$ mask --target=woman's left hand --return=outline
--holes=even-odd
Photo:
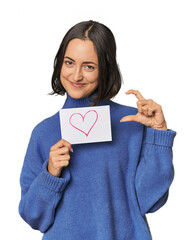
[[[135,115],[129,115],[124,117],[119,121],[122,122],[135,121],[143,124],[149,127],[160,130],[167,130],[167,126],[162,109],[162,107],[151,99],[147,100],[143,97],[139,91],[131,89],[132,90],[127,91],[126,94],[133,94],[137,97],[138,101],[137,100],[138,113]]]

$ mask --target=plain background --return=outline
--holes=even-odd
[[[1,164],[0,183],[1,194],[0,203],[1,225],[1,236],[5,239],[26,239],[30,240],[41,239],[42,234],[30,228],[21,218],[18,213],[18,206],[20,198],[19,178],[27,146],[31,132],[35,125],[43,119],[56,113],[63,105],[65,97],[47,95],[51,90],[51,77],[53,69],[53,61],[61,41],[67,30],[78,22],[92,19],[105,24],[111,29],[115,36],[117,44],[117,59],[124,79],[124,83],[119,94],[112,100],[127,105],[136,106],[136,100],[134,96],[128,96],[123,93],[131,88],[140,90],[145,98],[151,98],[162,105],[169,128],[177,131],[173,150],[174,150],[175,180],[171,187],[168,203],[157,212],[147,216],[154,240],[194,239],[195,192],[194,123],[194,102],[195,58],[195,8],[194,1],[187,0],[183,1],[178,0],[108,1],[103,0],[93,1],[81,1],[77,0],[71,1],[43,1],[8,0],[0,2],[0,29],[1,33],[0,42],[0,83],[1,122],[0,127],[1,145]]]

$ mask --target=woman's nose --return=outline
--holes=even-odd
[[[73,79],[74,81],[78,81],[83,79],[82,73],[82,69],[80,67],[76,67],[74,70],[73,75]]]

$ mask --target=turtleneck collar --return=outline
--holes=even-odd
[[[64,104],[62,108],[73,108],[78,107],[76,108],[83,107],[90,107],[94,97],[97,93],[96,90],[93,94],[87,97],[81,98],[80,99],[72,98],[66,91],[66,95],[67,97]],[[109,100],[107,101],[99,101],[101,102],[97,105],[104,105],[109,104]]]
[[[67,108],[82,107],[86,107],[90,106],[91,103],[90,98],[91,97],[86,97],[78,99],[73,98],[67,93],[66,92],[67,97],[65,102],[63,108]]]
[[[67,97],[64,104],[62,108],[64,109],[65,108],[73,108],[78,107],[76,108],[83,107],[89,107],[91,105],[94,95],[95,97],[96,92],[95,92],[91,95],[90,96],[78,99],[73,98],[66,92]],[[109,104],[109,100],[105,101],[99,101],[101,102],[97,105],[104,105]]]

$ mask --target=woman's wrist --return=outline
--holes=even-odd
[[[167,125],[167,123],[165,122],[161,125],[163,126],[157,126],[151,127],[158,130],[162,130],[167,131],[168,130]]]

